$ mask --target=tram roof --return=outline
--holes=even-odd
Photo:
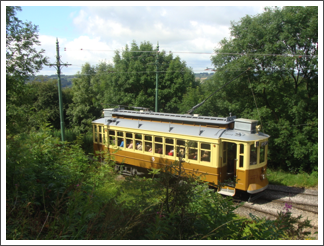
[[[147,119],[168,121],[182,121],[199,123],[206,124],[210,124],[225,125],[234,122],[234,119],[236,119],[236,116],[220,117],[202,116],[194,114],[195,115],[185,114],[162,113],[157,112],[147,111],[122,110],[118,109],[104,109],[105,114],[108,113],[108,115],[117,116],[122,116]]]
[[[134,129],[133,132],[135,132],[138,130],[155,131],[156,132],[167,133],[198,137],[213,138],[217,139],[222,138],[238,141],[259,141],[266,138],[271,137],[268,135],[260,132],[259,134],[252,134],[248,132],[229,129],[212,128],[208,127],[187,125],[183,125],[168,123],[164,123],[144,121],[138,121],[127,119],[117,119],[114,121],[110,121],[106,118],[102,118],[93,121],[92,123],[109,125],[110,126],[118,126],[118,127]]]

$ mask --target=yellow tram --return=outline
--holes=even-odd
[[[183,168],[188,172],[194,171],[204,175],[206,182],[217,184],[227,184],[217,191],[222,194],[233,196],[237,190],[245,191],[250,194],[256,194],[267,188],[268,182],[266,177],[268,142],[270,136],[259,131],[256,120],[238,118],[234,116],[224,117],[211,117],[196,115],[159,113],[148,111],[139,111],[111,108],[104,110],[104,117],[93,121],[93,133],[94,151],[109,151],[115,158],[116,162],[127,164],[124,170],[134,175],[139,167],[148,169],[153,168],[160,168],[179,159],[175,153],[176,148],[184,153],[183,162]],[[190,140],[190,145],[186,144]]]

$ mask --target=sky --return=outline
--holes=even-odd
[[[195,73],[206,72],[213,72],[205,68],[212,68],[211,57],[222,39],[230,37],[231,21],[237,22],[247,15],[254,16],[258,14],[262,14],[265,6],[275,6],[290,5],[295,2],[219,2],[215,1],[183,2],[172,1],[168,2],[109,2],[54,2],[43,1],[39,2],[13,2],[6,2],[10,5],[22,6],[22,11],[17,12],[17,17],[23,21],[29,21],[38,26],[41,48],[45,50],[45,56],[49,57],[50,64],[56,62],[56,37],[59,41],[61,61],[72,65],[62,68],[62,73],[66,75],[76,74],[86,62],[96,65],[103,61],[111,63],[116,50],[121,51],[134,40],[138,46],[143,42],[150,42],[155,49],[158,42],[160,51],[172,52],[174,56],[179,56]],[[56,69],[52,67],[45,67],[37,74],[48,75],[56,74]],[[312,1],[307,3],[312,6]]]

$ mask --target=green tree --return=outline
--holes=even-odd
[[[29,106],[31,102],[28,97],[28,90],[25,84],[27,78],[42,69],[42,66],[47,62],[47,58],[43,56],[44,50],[37,51],[35,46],[39,46],[40,42],[38,39],[38,27],[29,22],[24,23],[15,16],[17,11],[21,11],[21,7],[11,6],[6,6],[6,125],[7,133],[16,133],[20,131],[23,131],[28,128],[28,116],[31,114]]]
[[[249,68],[251,69],[211,98],[197,111],[206,114],[213,112],[224,116],[231,112],[239,117],[259,119],[264,131],[271,135],[269,159],[271,165],[279,166],[292,171],[317,169],[318,123],[318,26],[318,7],[284,7],[282,8],[266,8],[264,13],[252,17],[246,16],[236,23],[232,23],[230,40],[224,39],[220,42],[221,48],[214,51],[218,54],[211,59],[217,70],[212,83],[208,83],[203,85],[208,93],[217,89]]]
[[[91,129],[91,124],[92,120],[96,119],[101,115],[102,109],[95,106],[96,97],[94,89],[94,84],[93,80],[96,73],[95,68],[88,63],[82,66],[81,72],[78,72],[75,79],[72,80],[72,102],[69,106],[67,113],[70,121],[70,125],[81,132],[85,132]]]
[[[59,109],[58,90],[57,79],[49,79],[42,77],[41,76],[27,84],[29,88],[29,97],[32,102],[31,108],[34,113],[30,117],[34,119],[36,125],[38,120],[49,122],[55,129],[60,129],[60,118]],[[70,125],[66,116],[66,112],[68,108],[68,105],[72,103],[71,88],[63,88],[62,92],[63,100],[63,108],[65,124],[66,126]]]
[[[126,45],[125,49],[121,54],[117,51],[114,58],[114,66],[108,69],[112,72],[105,83],[103,101],[105,107],[111,104],[127,105],[146,107],[154,109],[155,101],[156,75],[156,56],[157,52],[149,42],[142,42],[139,47],[134,40],[130,48]],[[179,111],[179,105],[188,88],[197,86],[193,72],[187,67],[185,62],[181,61],[179,57],[174,58],[172,54],[168,54],[164,51],[158,53],[158,59],[157,57],[159,75],[158,76],[158,93],[159,111],[166,112],[171,112],[175,113]]]

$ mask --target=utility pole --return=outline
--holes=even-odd
[[[60,118],[61,136],[61,140],[64,141],[65,141],[65,134],[64,123],[63,104],[62,99],[61,80],[61,76],[60,78],[61,70],[61,66],[67,66],[72,64],[64,64],[60,63],[59,49],[59,45],[58,38],[56,40],[56,54],[57,52],[56,60],[56,64],[49,64],[50,67],[54,66],[57,70],[58,78],[58,88],[59,102]]]
[[[155,112],[158,112],[158,61],[159,47],[159,43],[157,43],[157,47],[156,60],[156,88],[155,103]]]

